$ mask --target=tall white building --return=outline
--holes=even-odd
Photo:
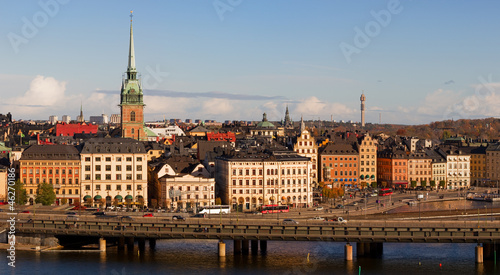
[[[50,116],[49,117],[49,123],[52,124],[56,124],[58,121],[58,116],[52,115]]]
[[[85,142],[84,146],[81,152],[82,179],[81,180],[81,193],[82,201],[88,205],[89,201],[92,205],[110,205],[118,203],[128,203],[139,206],[143,205],[147,206],[148,201],[147,184],[147,154],[143,143],[132,139],[120,138],[95,138]]]
[[[446,158],[446,183],[447,189],[451,189],[470,188],[470,154],[465,154],[459,150],[455,148],[451,147],[443,147],[438,150],[439,154]]]
[[[71,120],[71,117],[68,115],[63,115],[62,118],[62,122],[69,124]]]

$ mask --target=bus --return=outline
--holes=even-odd
[[[287,205],[263,205],[261,211],[262,214],[272,213],[289,212],[289,206]]]
[[[230,206],[228,205],[210,205],[208,206],[203,206],[201,210],[197,213],[202,214],[229,214],[230,212]]]
[[[380,195],[378,196],[388,196],[393,194],[393,190],[390,188],[381,188],[378,194]]]

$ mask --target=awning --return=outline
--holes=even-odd
[[[102,199],[102,196],[98,195],[97,194],[94,198],[94,200],[98,200]]]
[[[131,200],[134,198],[130,195],[128,195],[124,198],[127,199]]]
[[[92,198],[91,197],[90,195],[86,195],[83,199],[85,201]]]
[[[116,199],[121,200],[124,198],[120,195],[116,195],[115,198]]]
[[[375,175],[372,175],[371,178],[374,179],[375,179]]]
[[[361,179],[363,180],[364,179],[364,175],[361,175],[360,178]]]

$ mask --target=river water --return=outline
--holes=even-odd
[[[232,241],[226,241],[227,255],[224,260],[219,258],[217,252],[217,240],[160,240],[153,252],[146,244],[146,251],[139,252],[137,247],[132,251],[119,251],[115,248],[108,248],[107,253],[93,252],[30,252],[16,251],[16,268],[7,266],[7,260],[0,270],[0,274],[107,274],[114,275],[137,274],[406,274],[499,274],[500,268],[491,261],[480,264],[474,262],[474,244],[418,244],[388,243],[384,244],[384,252],[382,258],[355,258],[350,262],[344,260],[344,243],[322,242],[282,242],[278,241],[268,242],[267,254],[247,255],[234,255]],[[0,256],[6,260],[6,251],[1,251]]]

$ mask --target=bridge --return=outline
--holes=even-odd
[[[356,243],[358,256],[370,255],[375,256],[383,253],[383,243],[388,242],[423,243],[477,243],[476,252],[476,261],[482,262],[484,253],[486,257],[491,257],[496,251],[500,242],[500,221],[479,220],[451,221],[442,221],[428,220],[424,221],[370,220],[350,221],[344,224],[335,222],[311,221],[301,222],[297,224],[284,224],[280,221],[267,219],[248,219],[240,220],[218,219],[193,219],[186,221],[169,221],[156,218],[139,218],[127,221],[117,218],[100,218],[89,217],[79,220],[65,220],[64,218],[34,219],[16,225],[16,232],[23,234],[40,234],[51,235],[59,237],[92,237],[100,239],[101,245],[101,250],[105,250],[106,240],[118,240],[118,246],[127,238],[129,244],[135,237],[139,242],[139,247],[145,239],[150,239],[150,245],[154,245],[155,239],[219,239],[219,253],[225,255],[225,245],[221,240],[231,240],[235,241],[235,249],[248,247],[248,241],[252,241],[252,252],[259,240],[261,244],[261,250],[267,246],[266,241],[322,241],[345,242],[346,259],[352,259],[352,247],[349,243]]]

